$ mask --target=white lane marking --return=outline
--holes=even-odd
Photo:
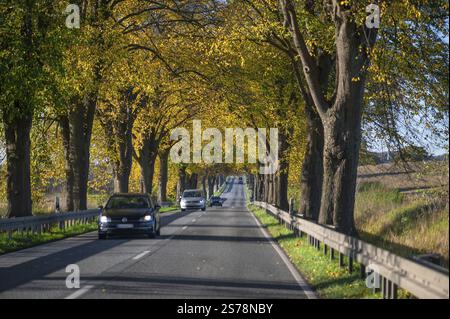
[[[94,286],[90,285],[88,285],[78,290],[72,294],[66,297],[65,299],[76,299],[87,293],[90,290],[94,288]]]
[[[287,256],[281,248],[277,245],[273,239],[263,227],[259,221],[252,212],[248,211],[253,218],[266,239],[269,241],[271,245],[275,250],[281,258],[297,282],[297,283],[304,292],[308,299],[317,299],[316,295],[309,285],[308,285]]]
[[[181,229],[185,230],[189,227],[187,226],[185,226]]]
[[[193,219],[192,222],[195,223],[196,221],[196,219]]]
[[[150,251],[145,251],[136,256],[131,259],[136,260],[140,259],[146,255],[150,253]]]

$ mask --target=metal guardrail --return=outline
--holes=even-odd
[[[339,264],[344,267],[344,256],[348,256],[348,268],[351,273],[353,270],[353,260],[361,264],[361,275],[365,276],[367,267],[376,272],[381,280],[381,291],[384,298],[397,299],[397,288],[402,288],[418,298],[429,299],[449,299],[449,273],[447,269],[440,267],[428,267],[422,263],[417,262],[394,254],[384,249],[375,246],[353,237],[342,234],[329,227],[325,227],[310,221],[294,216],[271,205],[263,202],[252,202],[253,205],[260,207],[276,217],[281,222],[288,226],[295,231],[301,236],[306,233],[309,237],[309,242],[319,250],[322,243],[324,254],[330,249],[330,255],[333,259],[336,251],[339,255]]]
[[[98,218],[100,211],[98,210],[91,210],[78,212],[58,213],[40,216],[24,217],[5,219],[0,219],[0,232],[7,232],[11,238],[13,232],[23,232],[42,233],[49,229],[53,225],[58,224],[59,229],[63,229],[76,223],[74,222],[79,222],[83,224],[94,221]]]

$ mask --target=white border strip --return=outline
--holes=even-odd
[[[87,293],[90,290],[94,288],[94,286],[90,285],[86,286],[85,287],[78,290],[72,294],[66,297],[65,299],[76,299]]]
[[[292,263],[289,258],[285,253],[273,239],[268,233],[265,228],[263,228],[261,224],[254,214],[247,208],[248,211],[253,218],[266,239],[270,242],[271,245],[281,258],[298,284],[305,294],[308,299],[317,299],[317,295],[315,293],[311,288],[306,282],[296,268]]]
[[[141,253],[140,254],[132,258],[133,260],[137,260],[140,259],[150,253],[150,251],[145,251]]]

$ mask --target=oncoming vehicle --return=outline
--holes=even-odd
[[[222,198],[218,196],[212,196],[210,199],[210,207],[217,206],[223,206],[222,202]]]
[[[200,209],[203,211],[207,210],[206,209],[206,201],[201,190],[185,190],[182,195],[180,201],[180,207],[182,211],[186,211],[188,209]]]
[[[138,234],[147,235],[150,239],[160,235],[160,231],[161,227],[160,220],[159,206],[154,204],[150,196],[145,194],[116,194],[110,197],[105,207],[100,207],[101,211],[98,227],[98,235],[99,239],[106,239],[111,235]]]

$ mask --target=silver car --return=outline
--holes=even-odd
[[[182,211],[186,211],[188,209],[200,209],[203,211],[207,210],[206,209],[206,201],[202,191],[200,190],[185,190],[182,195],[180,201],[180,207]]]

